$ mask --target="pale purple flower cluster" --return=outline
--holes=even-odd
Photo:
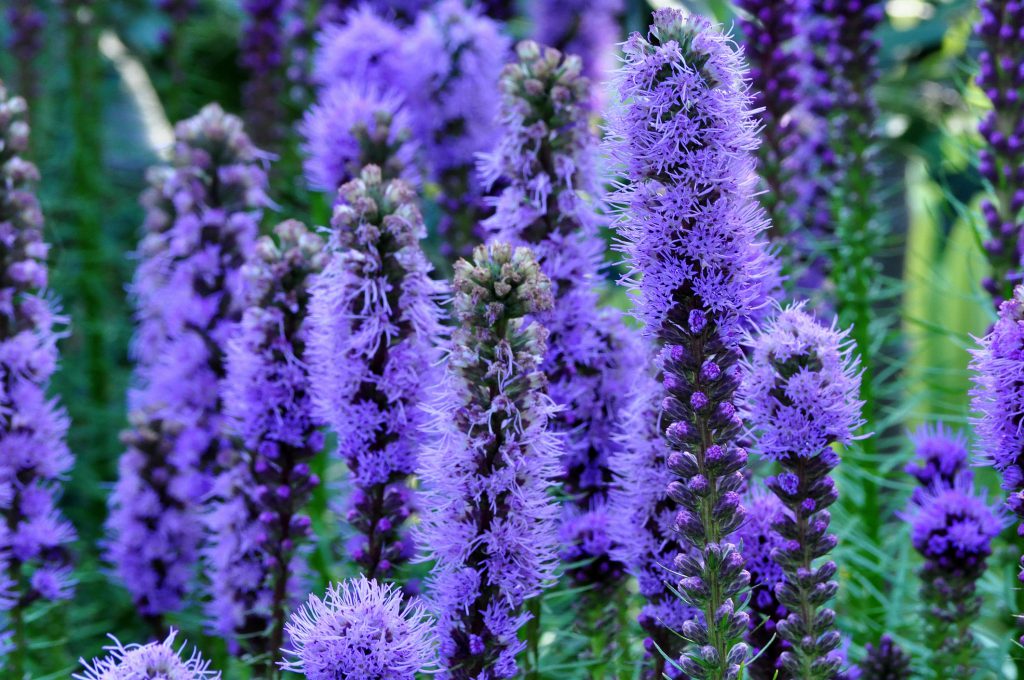
[[[837,545],[836,535],[828,533],[830,515],[827,508],[837,500],[838,492],[830,474],[839,462],[833,444],[849,444],[862,423],[859,403],[860,372],[846,333],[821,325],[798,306],[781,311],[751,343],[752,351],[745,365],[744,394],[747,418],[754,433],[758,452],[779,464],[783,471],[765,481],[786,508],[773,525],[786,540],[772,552],[772,559],[784,570],[785,581],[776,585],[775,597],[790,613],[776,625],[779,637],[792,645],[778,657],[782,668],[795,677],[817,680],[827,680],[839,671],[844,659],[838,649],[842,639],[834,627],[834,613],[825,606],[837,590],[835,562],[819,562]]]
[[[529,15],[533,22],[533,37],[540,44],[553,47],[564,53],[578,56],[582,62],[582,72],[596,84],[600,84],[614,65],[614,46],[620,39],[620,16],[625,9],[623,0],[564,0],[557,2],[541,0],[531,0],[529,4]]]
[[[457,324],[451,339],[446,375],[437,400],[433,423],[438,439],[423,457],[421,473],[425,488],[419,545],[435,563],[429,582],[430,596],[439,620],[441,677],[457,680],[511,678],[519,674],[516,656],[526,647],[517,632],[530,617],[522,605],[551,583],[557,559],[557,507],[549,492],[560,469],[561,445],[549,426],[557,409],[545,392],[547,380],[540,367],[545,353],[545,330],[535,322],[527,324],[522,317],[545,312],[552,307],[550,285],[530,250],[496,244],[476,247],[472,263],[460,259],[455,268],[455,312]]]
[[[75,539],[75,532],[56,507],[62,484],[74,462],[65,440],[69,422],[58,400],[47,395],[59,358],[57,343],[67,323],[47,289],[49,245],[43,239],[43,215],[35,192],[39,176],[37,167],[23,157],[29,146],[29,127],[25,120],[27,105],[23,98],[9,95],[0,81],[0,283],[0,481],[0,515],[4,529],[0,534],[0,557],[5,568],[0,580],[15,599],[0,598],[0,610],[11,604],[19,611],[37,600],[64,600],[72,595],[70,543]]]
[[[286,661],[279,663],[282,669],[303,675],[308,680],[413,680],[421,672],[428,672],[435,666],[435,644],[433,623],[421,605],[404,600],[401,590],[392,585],[379,585],[375,580],[360,578],[329,586],[323,600],[311,594],[307,603],[293,614],[287,628],[289,643],[284,650]]]
[[[187,591],[201,536],[198,510],[210,490],[214,475],[235,457],[235,445],[228,436],[218,387],[226,372],[223,352],[244,308],[245,279],[241,268],[253,252],[261,209],[267,202],[262,156],[246,135],[239,119],[210,104],[196,116],[177,124],[172,167],[154,171],[143,201],[147,209],[146,232],[140,248],[141,263],[132,287],[140,328],[136,346],[136,385],[129,395],[131,428],[123,436],[127,449],[119,463],[119,479],[110,499],[107,556],[143,614],[155,617],[179,607]]]
[[[80,658],[84,670],[71,676],[76,680],[219,680],[222,673],[209,669],[209,662],[203,659],[196,649],[187,656],[183,655],[188,643],[182,643],[176,650],[174,646],[176,631],[172,630],[162,642],[152,642],[145,645],[134,644],[124,645],[111,636],[114,644],[104,648],[108,653],[106,657],[93,659],[91,664]]]
[[[222,384],[224,409],[244,448],[233,465],[220,476],[214,490],[215,505],[206,522],[211,534],[205,553],[211,599],[208,608],[212,628],[241,648],[256,654],[274,654],[282,643],[285,613],[294,599],[291,581],[301,576],[300,549],[309,539],[311,519],[303,510],[319,480],[310,470],[311,459],[322,450],[324,439],[313,411],[309,368],[306,355],[309,331],[308,314],[311,281],[325,264],[324,241],[297,221],[285,221],[274,228],[275,239],[266,235],[257,242],[255,256],[246,266],[249,305],[227,347],[227,375]]]
[[[351,494],[346,518],[356,532],[349,553],[368,578],[390,576],[393,568],[409,559],[412,547],[402,528],[411,511],[407,480],[417,467],[417,450],[422,446],[423,406],[434,379],[441,313],[437,297],[444,291],[430,278],[431,268],[419,244],[426,232],[412,187],[401,180],[383,181],[379,167],[367,166],[359,177],[341,187],[331,224],[330,261],[314,287],[310,313],[311,330],[308,353],[310,367],[319,377],[312,385],[315,408],[338,436],[338,451],[349,467]]]
[[[550,279],[555,302],[553,309],[536,317],[550,332],[543,369],[549,378],[549,396],[563,408],[552,425],[567,435],[562,487],[572,499],[561,529],[565,549],[562,558],[569,563],[580,563],[570,574],[577,583],[614,588],[623,574],[622,565],[610,559],[606,498],[611,479],[609,462],[619,448],[615,435],[631,383],[643,360],[638,341],[615,311],[599,309],[598,289],[604,244],[597,230],[602,221],[590,197],[599,191],[592,155],[597,142],[587,123],[588,82],[580,74],[580,59],[528,41],[517,46],[518,61],[507,66],[502,78],[503,100],[501,122],[504,133],[494,153],[481,161],[481,174],[489,187],[498,182],[504,187],[495,201],[496,213],[482,224],[496,241],[532,246],[544,274]]]
[[[622,208],[618,229],[633,270],[627,281],[636,291],[636,314],[663,349],[660,361],[664,386],[660,425],[672,450],[667,466],[677,479],[670,484],[670,498],[681,506],[675,525],[687,548],[670,564],[660,565],[678,572],[681,598],[704,614],[683,624],[682,635],[698,642],[681,662],[681,671],[694,678],[734,676],[746,658],[747,616],[742,610],[749,575],[743,568],[743,558],[728,536],[742,523],[744,514],[739,493],[747,454],[736,445],[741,426],[733,401],[738,382],[739,340],[743,326],[763,302],[767,258],[756,238],[765,225],[764,214],[755,199],[754,155],[757,144],[741,60],[726,38],[703,19],[674,10],[655,11],[648,38],[634,33],[624,45],[625,61],[617,83],[621,108],[610,115],[611,151],[626,179],[613,198]],[[660,677],[664,667],[657,652],[653,677]]]

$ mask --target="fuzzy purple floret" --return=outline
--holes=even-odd
[[[225,373],[223,351],[242,313],[245,281],[241,269],[255,245],[260,210],[267,202],[263,157],[246,136],[240,120],[212,104],[177,126],[171,167],[154,170],[142,202],[147,210],[144,236],[139,248],[140,264],[131,288],[139,326],[133,350],[137,363],[135,385],[129,395],[130,429],[122,435],[127,449],[119,464],[119,478],[110,499],[107,556],[143,615],[154,616],[179,608],[189,586],[202,532],[198,512],[220,467],[235,457],[234,445],[227,435],[218,386]]]
[[[143,645],[135,644],[123,645],[111,635],[114,644],[104,647],[107,655],[101,659],[97,658],[90,663],[80,658],[84,670],[71,676],[76,680],[143,680],[159,678],[169,680],[220,680],[222,673],[209,669],[209,662],[203,659],[195,648],[188,656],[183,655],[188,643],[182,643],[176,650],[174,645],[177,632],[173,628],[163,642],[153,642]]]
[[[968,467],[969,453],[967,437],[962,431],[953,430],[941,422],[923,425],[909,435],[915,451],[915,458],[905,466],[904,471],[916,479],[921,488],[915,491],[916,495],[926,489],[942,487],[951,487],[959,477],[965,475],[969,477],[973,474]]]
[[[39,176],[37,167],[22,157],[29,145],[29,128],[24,119],[28,110],[24,99],[9,95],[0,81],[0,241],[3,245],[0,257],[0,391],[0,512],[5,530],[0,533],[0,554],[6,567],[0,579],[11,586],[19,608],[38,600],[63,600],[72,596],[70,544],[76,539],[74,528],[63,518],[57,506],[62,484],[74,461],[65,441],[69,422],[60,401],[47,395],[59,358],[57,342],[64,335],[67,322],[47,288],[49,244],[43,240],[43,216],[35,191]]]
[[[356,9],[344,14],[341,22],[328,24],[316,38],[318,46],[313,61],[313,80],[320,88],[330,88],[343,81],[358,82],[374,86],[382,90],[400,90],[400,86],[404,81],[404,71],[410,67],[405,63],[403,47],[406,41],[405,30],[388,20],[368,6],[363,5]]]
[[[545,392],[546,378],[540,367],[545,351],[545,330],[521,318],[549,310],[552,303],[549,284],[529,249],[496,244],[475,249],[473,264],[461,259],[455,268],[455,326],[450,343],[445,378],[439,390],[432,424],[438,439],[424,454],[421,470],[424,487],[422,525],[416,540],[426,558],[436,560],[428,588],[438,618],[442,677],[461,680],[517,677],[519,670],[516,657],[526,646],[517,633],[530,617],[522,605],[551,584],[557,559],[557,506],[550,494],[562,454],[559,438],[549,427],[557,408]]]
[[[308,680],[414,680],[420,672],[431,672],[436,658],[433,624],[422,605],[404,600],[401,590],[391,584],[383,585],[361,577],[328,587],[325,597],[321,599],[311,594],[307,603],[295,612],[287,626],[289,644],[283,651],[287,659],[279,664],[282,669],[303,675]]]

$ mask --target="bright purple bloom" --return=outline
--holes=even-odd
[[[940,422],[934,425],[922,425],[910,435],[915,451],[915,458],[904,468],[906,473],[914,477],[922,488],[914,492],[919,493],[927,488],[953,486],[955,480],[964,475],[970,477],[972,473],[967,467],[969,455],[967,437],[960,431],[955,431]]]
[[[865,645],[865,658],[859,666],[860,673],[859,680],[908,680],[913,677],[910,665],[910,658],[902,649],[889,635],[885,634],[880,639],[877,645],[869,643]]]
[[[0,609],[11,603],[20,617],[24,607],[37,600],[62,600],[72,597],[70,545],[76,533],[57,508],[62,483],[74,463],[66,442],[68,417],[57,399],[48,396],[50,381],[59,360],[57,342],[65,334],[67,319],[61,315],[47,288],[49,244],[43,238],[43,215],[35,192],[39,176],[37,167],[22,157],[29,147],[26,101],[9,95],[0,81],[0,269],[0,374],[3,378],[0,389],[0,513],[5,531],[0,532],[0,556],[3,560],[0,595],[10,588],[17,602],[9,603],[0,597]]]
[[[285,221],[273,229],[277,239],[266,236],[257,241],[255,256],[246,266],[249,305],[227,347],[227,375],[222,384],[224,409],[244,447],[231,467],[221,474],[214,489],[213,509],[205,519],[210,533],[205,553],[212,598],[208,605],[211,627],[230,642],[237,653],[248,652],[258,656],[276,654],[283,640],[286,611],[294,599],[293,582],[304,575],[299,551],[309,538],[311,519],[302,511],[319,479],[310,470],[310,461],[323,447],[323,437],[313,411],[307,360],[309,285],[326,261],[323,240],[295,221]]]
[[[420,471],[425,486],[423,520],[417,542],[428,559],[436,561],[429,583],[431,601],[439,619],[441,677],[458,680],[518,677],[517,655],[526,647],[516,634],[530,616],[522,605],[550,585],[557,560],[556,520],[558,509],[550,493],[562,453],[558,438],[549,427],[557,408],[546,394],[546,377],[540,368],[545,352],[545,330],[534,322],[527,324],[522,317],[545,312],[553,306],[549,283],[529,249],[496,244],[475,249],[473,263],[461,259],[455,266],[455,329],[452,334],[445,375],[436,403],[433,424],[439,439],[425,452]]]
[[[227,433],[218,387],[226,372],[223,351],[242,314],[245,283],[242,266],[251,255],[258,230],[259,211],[266,203],[263,157],[246,136],[239,119],[210,104],[196,116],[178,124],[171,167],[153,171],[142,203],[147,207],[146,232],[139,250],[141,261],[132,288],[140,326],[133,351],[137,360],[136,386],[129,395],[131,429],[122,435],[127,448],[119,463],[119,480],[110,498],[107,555],[144,616],[158,616],[179,607],[188,588],[201,537],[200,506],[210,491],[214,475],[237,454]]]
[[[681,631],[687,639],[708,640],[708,625],[719,627],[711,645],[697,646],[680,662],[684,673],[694,678],[717,677],[738,672],[747,655],[742,639],[749,624],[743,607],[748,576],[736,546],[728,537],[743,521],[744,512],[738,496],[747,455],[736,443],[741,430],[733,402],[738,383],[739,338],[743,327],[763,303],[766,256],[757,238],[766,221],[755,197],[754,152],[758,146],[741,60],[726,38],[703,19],[674,10],[655,11],[648,39],[635,32],[624,45],[625,61],[618,78],[618,95],[623,107],[610,116],[611,151],[626,179],[613,199],[622,208],[618,229],[633,270],[626,283],[636,290],[636,313],[662,348],[660,363],[663,385],[660,424],[672,451],[667,464],[677,479],[670,484],[670,498],[680,505],[675,526],[687,547],[671,566],[682,578],[678,585],[683,600],[704,614],[686,623]],[[660,677],[665,667],[657,652],[652,677]]]
[[[997,302],[1011,296],[1024,271],[1024,248],[1021,244],[1024,237],[1024,99],[1021,95],[1024,82],[1024,4],[1020,0],[980,0],[981,17],[975,29],[976,35],[981,38],[984,48],[979,57],[978,87],[984,91],[993,106],[978,128],[986,144],[979,154],[979,170],[993,193],[982,203],[982,214],[989,233],[985,248],[993,269],[992,276],[983,283]]]
[[[221,672],[209,670],[209,662],[202,659],[197,649],[193,650],[187,657],[183,655],[188,643],[183,643],[175,650],[174,643],[177,632],[172,629],[166,639],[161,642],[152,642],[145,645],[133,644],[123,645],[111,635],[114,644],[103,648],[109,653],[102,659],[96,658],[90,663],[80,659],[85,671],[73,674],[74,680],[220,680]]]
[[[287,659],[279,664],[283,670],[301,674],[308,680],[413,680],[421,672],[429,672],[435,664],[435,642],[432,622],[421,605],[404,601],[401,590],[390,584],[379,585],[376,581],[360,578],[329,586],[323,600],[311,594],[306,604],[293,614],[287,628],[289,643],[284,650]]]
[[[562,0],[558,2],[548,2],[544,0],[530,0],[529,13],[533,23],[533,38],[542,45],[553,47],[564,53],[578,56],[582,62],[582,71],[598,89],[608,73],[614,69],[615,44],[620,40],[620,15],[624,12],[624,0]]]
[[[561,531],[566,546],[562,561],[584,563],[569,575],[578,583],[614,589],[622,575],[622,565],[610,558],[605,504],[611,480],[609,461],[620,447],[614,436],[631,386],[643,358],[636,338],[623,323],[619,313],[598,308],[604,242],[597,230],[603,220],[587,197],[600,193],[592,156],[597,142],[588,125],[588,83],[580,74],[580,59],[525,41],[518,46],[518,61],[508,65],[502,78],[503,101],[501,121],[504,133],[495,153],[482,159],[480,171],[489,187],[498,181],[504,188],[495,200],[496,213],[482,224],[499,241],[532,246],[544,273],[551,281],[555,302],[553,309],[536,317],[549,330],[548,349],[542,368],[548,377],[550,398],[563,407],[552,426],[565,433],[563,488],[571,497]]]
[[[911,504],[905,517],[910,525],[913,545],[925,560],[920,572],[922,600],[925,614],[930,623],[928,644],[932,651],[928,666],[940,677],[972,677],[975,669],[973,662],[980,650],[970,631],[970,625],[979,615],[982,599],[976,592],[976,585],[986,567],[986,560],[992,553],[991,542],[1005,526],[1005,518],[980,495],[976,494],[969,479],[962,477],[951,487],[932,489]]]
[[[783,471],[765,482],[786,507],[773,526],[787,540],[771,554],[785,575],[785,582],[776,585],[775,597],[790,613],[777,626],[778,636],[792,646],[779,656],[780,665],[794,677],[827,680],[840,670],[844,660],[838,649],[842,638],[832,625],[834,613],[824,606],[837,590],[835,562],[820,562],[836,544],[836,537],[828,532],[830,517],[827,508],[837,500],[836,486],[829,474],[839,462],[833,444],[849,444],[862,423],[857,395],[860,385],[859,369],[846,333],[822,325],[797,306],[782,310],[751,343],[751,353],[745,364],[744,391],[747,418],[754,433],[757,451],[779,464]]]
[[[262,144],[274,143],[281,133],[280,127],[284,114],[281,104],[284,87],[283,79],[284,49],[282,38],[284,34],[284,16],[287,0],[243,0],[242,5],[247,15],[240,47],[242,65],[248,73],[248,79],[244,85],[243,96],[248,125],[254,138]]]
[[[318,379],[313,384],[314,403],[321,418],[330,425],[338,437],[338,451],[348,464],[351,490],[346,518],[356,533],[349,552],[368,578],[390,576],[394,568],[409,559],[412,548],[402,527],[412,511],[407,483],[417,466],[417,453],[423,444],[424,405],[435,378],[440,321],[439,295],[444,291],[430,278],[431,268],[419,244],[426,232],[413,189],[401,180],[383,181],[378,167],[367,166],[359,178],[344,185],[338,193],[329,245],[333,256],[313,290],[308,360]]]
[[[380,168],[385,179],[401,178],[413,184],[418,184],[417,152],[419,148],[412,138],[411,122],[401,96],[391,91],[381,91],[375,85],[352,80],[342,80],[334,85],[321,90],[314,105],[306,114],[300,128],[304,143],[306,177],[313,188],[333,193],[343,184],[357,177],[364,166],[373,164]]]
[[[341,22],[328,24],[316,38],[318,46],[313,63],[313,80],[320,88],[330,88],[344,81],[356,82],[375,87],[381,90],[400,90],[404,72],[409,67],[405,62],[403,48],[407,37],[403,29],[374,11],[370,6],[362,5],[357,9],[346,12]]]

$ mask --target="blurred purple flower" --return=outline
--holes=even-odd
[[[182,643],[178,649],[173,648],[177,632],[173,628],[163,642],[154,642],[143,645],[135,644],[123,645],[111,635],[114,644],[103,648],[109,653],[103,659],[94,659],[90,664],[80,658],[84,671],[71,675],[76,680],[220,680],[221,672],[209,670],[209,662],[202,659],[198,651],[194,649],[187,658],[183,654],[188,643]]]

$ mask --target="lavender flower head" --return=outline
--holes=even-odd
[[[751,344],[753,349],[745,365],[744,390],[746,415],[754,432],[757,450],[780,465],[783,471],[765,481],[786,508],[773,526],[786,540],[772,552],[772,559],[782,568],[786,580],[776,585],[775,596],[790,614],[776,625],[779,637],[792,646],[778,657],[783,670],[795,677],[826,680],[839,671],[844,659],[838,649],[842,638],[833,626],[834,612],[825,606],[837,590],[835,562],[820,562],[838,542],[835,535],[828,533],[830,515],[827,508],[837,500],[837,488],[830,474],[840,460],[831,446],[850,443],[862,423],[859,403],[860,373],[845,331],[821,325],[798,306],[783,310]]]
[[[282,642],[286,611],[294,597],[293,582],[303,575],[300,550],[309,539],[311,519],[303,510],[319,480],[310,470],[310,461],[324,446],[319,420],[314,416],[310,391],[311,378],[305,355],[308,337],[309,285],[326,261],[323,240],[296,221],[285,221],[274,228],[275,239],[267,235],[258,241],[254,258],[246,265],[250,302],[227,349],[227,375],[222,385],[224,409],[244,447],[231,467],[220,475],[214,489],[214,510],[206,517],[209,530],[206,560],[212,598],[207,606],[212,627],[232,644],[257,656],[276,653]]]
[[[889,635],[885,634],[880,639],[877,645],[869,643],[865,645],[865,659],[859,666],[860,673],[859,680],[908,680],[912,677],[910,657],[902,649]]]
[[[914,477],[922,488],[914,492],[919,493],[927,488],[952,486],[959,477],[972,474],[968,467],[969,452],[967,438],[962,432],[953,430],[940,422],[934,425],[924,424],[910,435],[915,451],[915,458],[905,466],[905,472]]]
[[[74,461],[66,443],[68,419],[58,400],[47,395],[59,358],[57,343],[67,324],[47,290],[49,245],[43,239],[43,216],[35,191],[39,176],[37,167],[22,157],[29,145],[29,128],[24,119],[28,109],[24,98],[10,96],[0,81],[0,243],[0,386],[0,511],[5,529],[0,535],[0,551],[5,568],[0,581],[12,585],[16,615],[36,600],[66,600],[72,593],[69,544],[76,539],[73,527],[63,518],[57,506],[61,485]]]
[[[346,517],[356,533],[349,552],[368,577],[385,576],[411,556],[412,547],[402,527],[412,510],[407,480],[416,468],[425,417],[423,407],[434,378],[441,314],[437,298],[443,290],[430,277],[431,268],[419,244],[426,232],[413,187],[400,180],[384,181],[377,166],[366,166],[359,177],[341,187],[335,208],[329,245],[334,254],[314,289],[311,307],[310,367],[320,378],[312,384],[315,409],[338,435],[338,451],[348,465],[352,490]]]
[[[438,617],[442,677],[460,680],[516,677],[519,671],[516,658],[526,645],[516,635],[529,616],[522,605],[550,584],[556,563],[556,506],[549,493],[562,453],[558,438],[548,429],[556,408],[545,392],[546,378],[540,367],[545,351],[545,329],[522,318],[551,309],[550,285],[529,249],[498,244],[475,249],[472,263],[461,259],[455,267],[455,311],[457,323],[451,339],[446,374],[436,403],[433,423],[439,439],[425,454],[420,471],[425,489],[419,547],[436,563],[429,582],[431,600]]]
[[[429,672],[435,663],[433,623],[421,605],[404,601],[401,590],[392,584],[379,585],[376,581],[359,578],[329,586],[323,600],[311,594],[307,603],[293,614],[287,626],[289,643],[284,652],[287,658],[279,664],[283,670],[301,674],[308,680],[412,680],[421,672]]]
[[[177,632],[173,628],[163,642],[154,642],[144,645],[134,644],[124,645],[111,636],[114,644],[104,648],[108,653],[106,657],[87,663],[83,658],[79,662],[85,667],[84,671],[72,675],[73,680],[220,680],[221,672],[209,670],[209,662],[202,659],[198,651],[194,649],[187,657],[183,655],[188,643],[183,643],[175,650],[174,643]]]
[[[413,184],[418,183],[417,145],[411,137],[411,122],[401,96],[391,91],[382,91],[372,83],[343,80],[321,91],[316,102],[306,114],[300,126],[306,160],[304,164],[306,177],[313,188],[333,193],[344,183],[357,177],[365,165],[379,166],[385,179],[401,178]]]

